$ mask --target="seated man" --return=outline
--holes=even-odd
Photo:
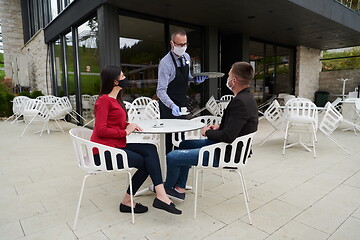
[[[169,197],[175,199],[183,201],[185,198],[185,188],[190,166],[197,165],[199,152],[201,147],[219,142],[224,142],[231,143],[238,137],[252,133],[257,131],[258,121],[258,116],[257,105],[253,95],[250,91],[250,83],[254,76],[254,71],[251,65],[245,62],[235,62],[232,66],[228,74],[229,76],[226,84],[229,89],[233,92],[235,96],[230,102],[224,112],[220,125],[213,125],[207,126],[201,129],[201,134],[208,139],[192,140],[186,140],[180,143],[179,149],[170,152],[167,156],[167,175],[165,185],[165,189]]]

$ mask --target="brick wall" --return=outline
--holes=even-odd
[[[345,94],[348,94],[350,91],[354,91],[355,87],[358,87],[360,84],[360,69],[356,69],[354,70],[346,70],[332,71],[320,72],[319,90],[326,91],[330,92],[329,100],[331,101],[335,100],[338,96],[342,94],[343,82],[336,79],[344,78],[342,79],[353,78],[353,80],[347,81],[345,87]]]
[[[314,101],[314,93],[318,90],[319,86],[319,74],[321,70],[321,64],[320,60],[321,54],[321,50],[315,49],[300,46],[297,47],[296,68],[296,78],[295,95],[301,97],[308,98]]]
[[[24,44],[23,37],[22,20],[21,5],[20,0],[14,0],[10,1],[6,0],[0,0],[0,13],[2,33],[4,56],[5,73],[7,77],[12,77],[12,62],[14,57],[20,54],[21,48]]]
[[[44,41],[44,34],[43,30],[39,30],[24,46],[22,23],[21,7],[20,0],[14,0],[10,1],[4,0],[0,0],[0,16],[2,23],[2,30],[4,54],[5,70],[7,77],[12,77],[14,81],[16,79],[13,75],[12,64],[16,58],[22,55],[27,60],[27,64],[22,67],[27,67],[28,79],[30,81],[22,81],[25,82],[29,82],[31,91],[38,90],[42,91],[45,94],[51,94],[50,68],[50,64],[46,70],[47,50],[47,46]],[[21,68],[20,64],[17,68]]]

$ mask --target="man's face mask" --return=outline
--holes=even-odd
[[[232,81],[233,80],[235,79],[228,79],[228,80],[226,84],[226,85],[232,92],[233,86],[234,88],[234,83],[232,83],[232,86],[229,85],[229,82],[233,82]]]

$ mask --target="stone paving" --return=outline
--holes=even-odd
[[[253,225],[249,225],[238,175],[230,172],[225,172],[225,184],[221,179],[220,171],[205,172],[205,187],[204,196],[198,198],[198,216],[195,221],[193,217],[194,194],[188,190],[185,202],[175,202],[178,208],[183,209],[183,214],[178,217],[156,209],[151,206],[154,195],[150,193],[144,196],[136,197],[136,201],[149,206],[149,212],[135,217],[136,224],[131,224],[131,214],[123,214],[118,211],[118,206],[126,187],[126,175],[105,174],[89,178],[86,186],[77,229],[72,229],[78,195],[84,174],[76,165],[73,148],[68,130],[76,126],[69,123],[61,123],[66,133],[52,132],[41,137],[33,132],[39,129],[39,125],[30,126],[23,138],[19,139],[24,123],[10,125],[10,122],[0,122],[0,146],[1,151],[0,168],[0,239],[62,239],[102,240],[115,239],[208,239],[255,239],[276,240],[280,239],[349,240],[360,239],[360,137],[349,131],[345,132],[338,130],[333,135],[353,153],[349,156],[322,134],[318,132],[317,158],[313,158],[313,154],[300,147],[289,148],[282,156],[283,132],[275,135],[261,147],[257,146],[272,130],[270,126],[262,119],[254,143],[254,153],[244,171],[250,197],[250,207]],[[144,186],[151,184],[149,178]],[[188,185],[192,184],[191,177]]]

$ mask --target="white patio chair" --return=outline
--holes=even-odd
[[[141,106],[147,107],[146,106],[152,99],[148,97],[139,97],[135,99],[134,99],[132,103],[132,105]]]
[[[273,102],[277,97],[278,96],[274,95],[272,97],[267,100],[263,103],[259,104],[257,108],[258,108],[258,113],[262,115],[264,114],[263,110],[262,109],[272,104]]]
[[[94,100],[91,95],[86,94],[82,94],[84,95],[81,95],[82,103],[82,108],[84,117],[89,117],[94,118],[94,111],[93,113],[94,107]]]
[[[61,98],[63,103],[64,104],[68,114],[78,123],[79,123],[79,122],[76,117],[76,116],[80,117],[83,121],[86,121],[84,117],[79,114],[73,107],[71,103],[71,102],[68,97],[65,96]]]
[[[132,104],[131,103],[127,101],[123,101],[125,105],[126,110],[129,110]]]
[[[151,100],[146,106],[144,111],[142,119],[160,119],[160,114],[159,105],[157,100]]]
[[[51,95],[47,95],[43,96],[39,96],[35,99],[43,101],[44,103],[48,105],[55,104],[58,98],[58,97]]]
[[[275,132],[284,130],[284,116],[283,111],[280,107],[280,105],[277,100],[274,100],[271,104],[263,114],[265,118],[271,125],[274,129],[261,143],[259,146],[262,146]]]
[[[349,154],[351,154],[344,146],[334,139],[331,135],[333,133],[343,120],[343,116],[341,114],[332,104],[328,102],[325,106],[326,110],[324,115],[319,125],[319,129],[322,133],[346,152]]]
[[[227,143],[218,143],[213,145],[202,147],[199,154],[197,167],[196,165],[195,169],[195,173],[196,177],[195,182],[194,214],[194,219],[196,219],[197,208],[198,186],[198,182],[199,172],[209,169],[220,169],[224,171],[236,171],[239,175],[242,186],[242,190],[244,197],[245,203],[250,224],[252,224],[250,213],[248,205],[249,199],[244,176],[243,177],[242,169],[246,166],[249,155],[250,155],[253,137],[255,133],[252,133],[247,135],[236,138],[231,144]],[[208,159],[207,163],[202,160]],[[218,158],[218,166],[215,164],[217,161]],[[202,184],[205,182],[202,180]],[[202,190],[203,193],[203,187]]]
[[[40,100],[36,99],[29,99],[25,104],[23,111],[23,116],[26,124],[24,129],[21,134],[20,137],[22,137],[29,125],[34,122],[39,122],[43,123],[43,126],[41,131],[40,132],[40,137],[41,137],[44,130],[46,130],[50,135],[49,125],[48,127],[49,117],[50,117],[48,108],[44,102]]]
[[[22,115],[22,114],[26,101],[27,101],[31,98],[24,96],[15,96],[13,100],[13,105],[12,107],[13,115],[6,119],[5,122],[9,120],[13,117],[16,118],[10,123],[12,124],[18,120]]]
[[[83,179],[79,198],[77,206],[73,228],[74,231],[76,228],[81,202],[86,181],[89,176],[93,176],[97,174],[104,173],[112,173],[112,174],[117,172],[122,173],[122,172],[127,173],[130,186],[131,207],[132,223],[135,223],[134,212],[134,207],[131,178],[132,176],[131,172],[132,168],[130,168],[128,164],[128,160],[126,152],[120,149],[115,148],[93,142],[89,140],[92,133],[92,130],[85,128],[74,128],[69,131],[72,140],[78,165],[86,174]],[[108,170],[106,164],[105,155],[106,151],[110,153],[113,170]],[[93,153],[93,149],[97,149],[99,152],[100,163],[96,166]],[[118,155],[122,155],[121,156],[123,164],[123,169],[118,169],[118,165],[117,158]]]
[[[293,98],[286,103],[284,112],[286,120],[286,124],[284,141],[283,150],[283,156],[285,153],[285,149],[297,145],[302,145],[306,150],[311,151],[308,146],[312,145],[314,157],[316,157],[315,143],[317,142],[316,134],[318,121],[318,113],[316,105],[308,99],[302,98]],[[294,133],[298,134],[298,138],[297,142],[287,144],[289,133]],[[308,133],[309,133],[311,138],[311,144],[305,144],[302,140],[302,135]]]
[[[58,98],[58,99],[54,105],[49,111],[49,116],[50,114],[49,120],[54,120],[59,128],[63,133],[65,133],[63,129],[60,125],[58,121],[59,120],[64,120],[66,123],[66,121],[65,117],[69,114],[69,110],[67,105],[64,99],[62,98]]]
[[[285,105],[289,100],[296,98],[294,95],[285,95],[284,97],[284,101]]]
[[[211,96],[207,102],[205,106],[208,111],[213,115],[215,116],[219,116],[221,115],[219,106],[216,101],[214,97],[215,96]]]

